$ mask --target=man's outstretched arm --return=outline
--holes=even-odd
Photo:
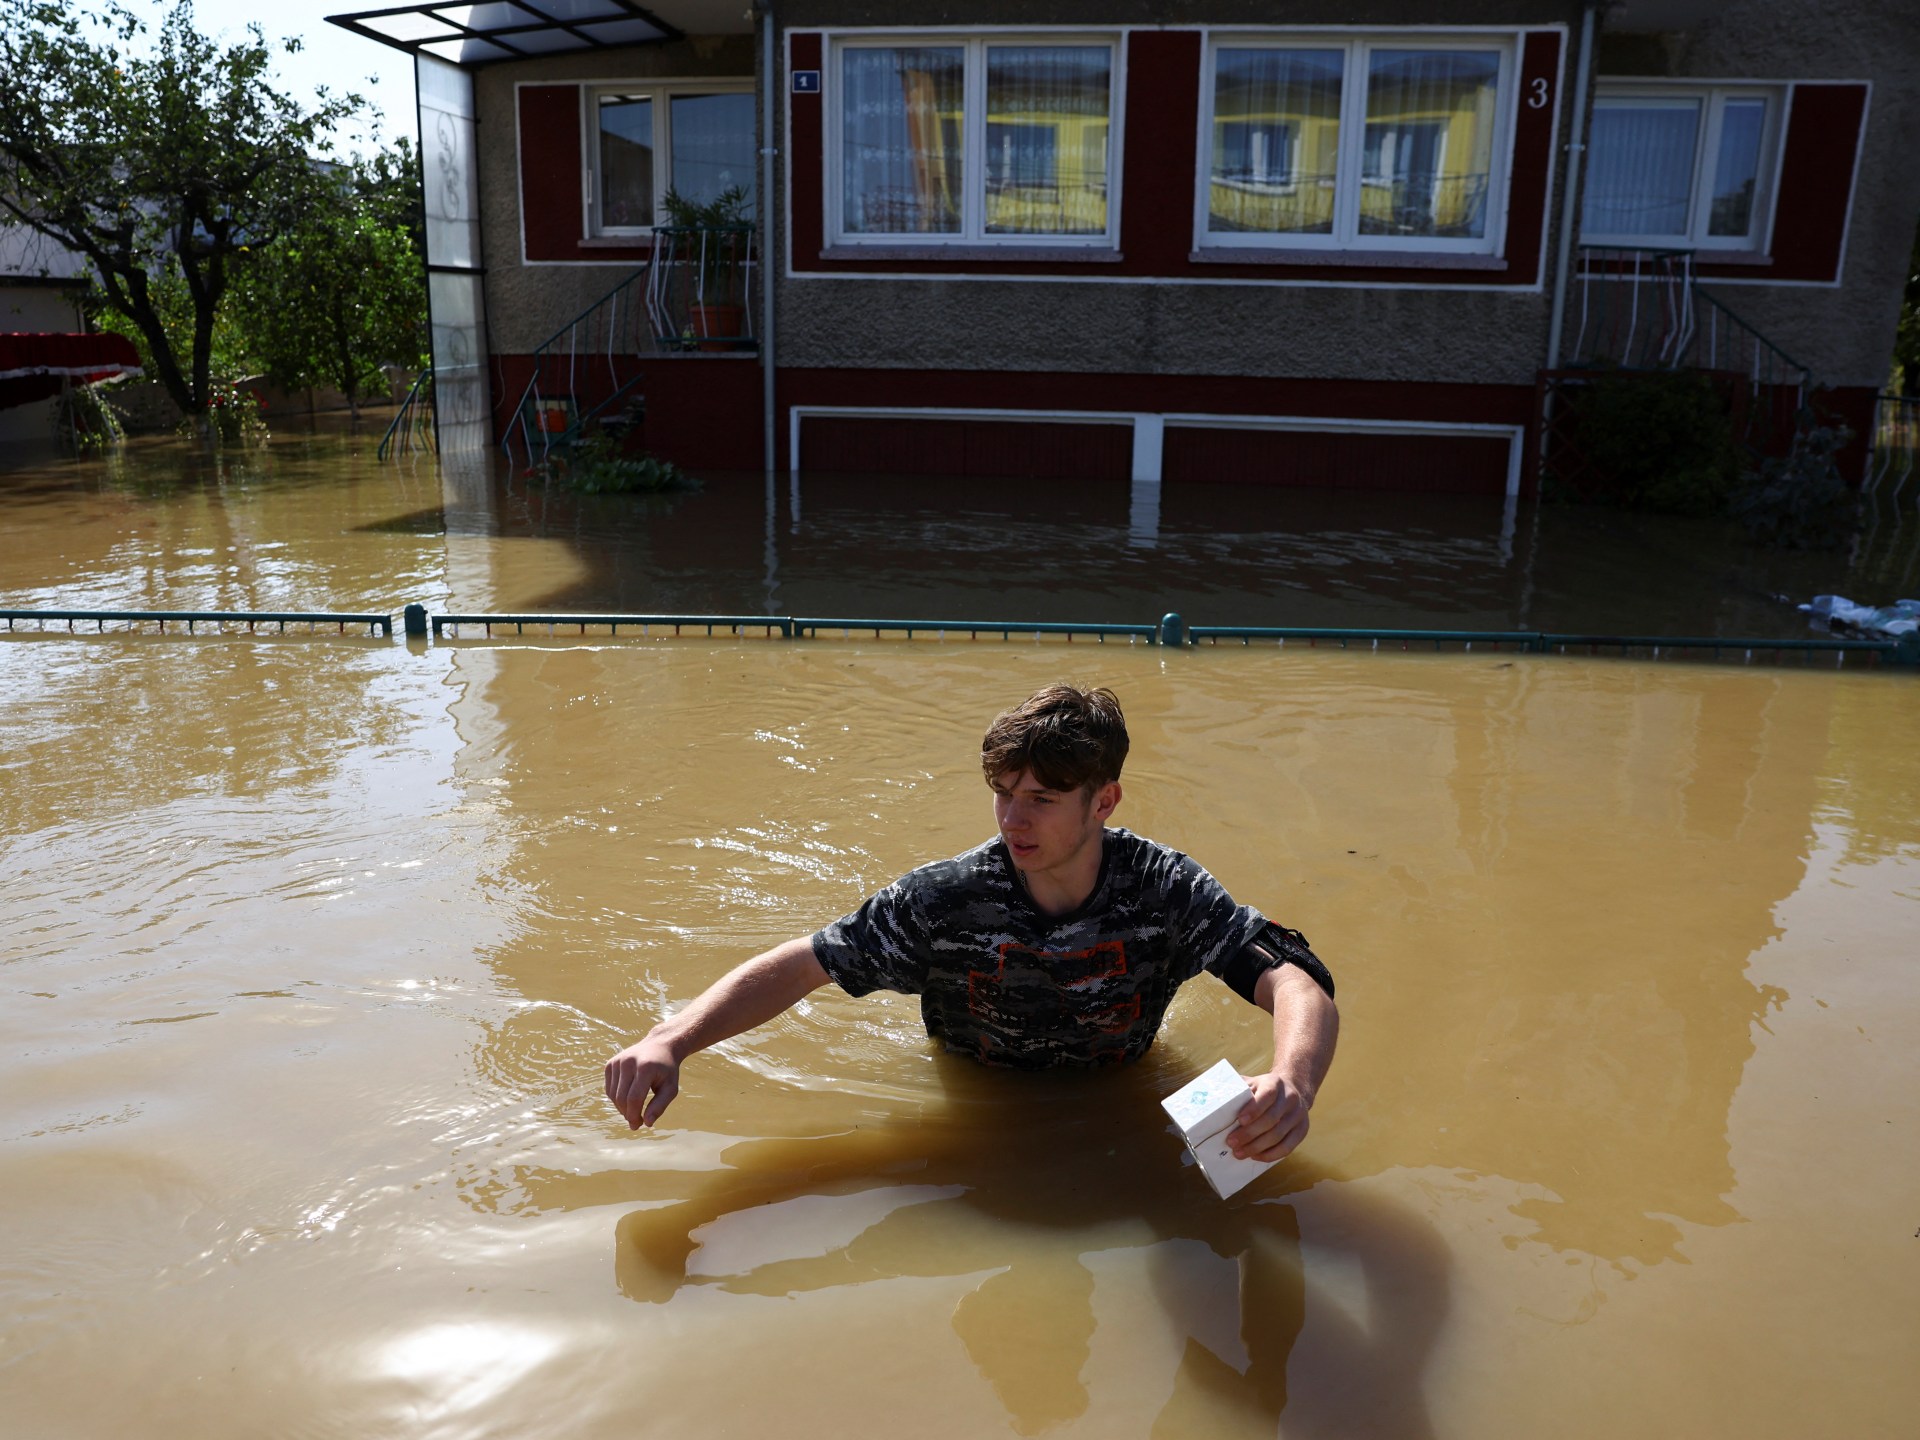
[[[1308,1130],[1308,1115],[1332,1060],[1338,1033],[1338,1012],[1333,1000],[1307,971],[1292,963],[1264,970],[1255,985],[1255,1000],[1273,1016],[1273,1063],[1268,1075],[1248,1078],[1254,1095],[1226,1139],[1235,1156],[1272,1161],[1287,1156],[1304,1140]]]
[[[806,936],[785,942],[733,969],[676,1015],[655,1025],[645,1038],[615,1055],[605,1066],[605,1093],[633,1129],[653,1125],[677,1094],[679,1065],[691,1054],[773,1019],[829,980]]]

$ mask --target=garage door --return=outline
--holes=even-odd
[[[1221,481],[1280,486],[1503,495],[1507,490],[1510,446],[1507,436],[1476,434],[1450,435],[1365,432],[1352,433],[1265,428],[1193,427],[1170,425],[1165,432],[1162,472],[1164,482]]]

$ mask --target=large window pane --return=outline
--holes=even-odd
[[[1107,47],[1033,46],[989,46],[986,53],[985,230],[991,234],[1082,235],[1106,232],[1111,51]]]
[[[1217,54],[1214,85],[1212,161],[1209,188],[1209,230],[1329,235],[1333,226],[1344,52],[1336,50],[1222,49]]]
[[[1591,124],[1583,226],[1584,234],[1605,236],[1684,238],[1688,230],[1696,144],[1701,107],[1697,99],[1660,100],[1617,99],[1596,101]]]
[[[601,226],[612,228],[642,227],[654,224],[654,151],[652,99],[642,96],[601,95],[598,104],[600,172],[598,197]]]
[[[1760,99],[1728,100],[1723,106],[1717,162],[1714,174],[1709,234],[1718,237],[1747,237],[1752,231],[1761,146],[1766,121],[1766,102]]]
[[[693,203],[706,203],[735,185],[745,190],[751,203],[756,191],[755,98],[749,93],[708,95],[674,95],[670,100],[671,165],[670,182],[678,195]]]
[[[842,226],[847,233],[958,233],[962,223],[962,148],[964,51],[957,47],[860,47],[846,47],[842,53]]]
[[[1488,190],[1491,175],[1499,64],[1498,52],[1376,49],[1370,52],[1359,220],[1360,234],[1480,239],[1486,236]]]

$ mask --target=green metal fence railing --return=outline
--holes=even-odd
[[[623,629],[644,639],[691,635],[797,639],[1004,640],[1123,642],[1179,649],[1230,643],[1356,649],[1471,653],[1477,647],[1502,653],[1676,656],[1739,657],[1745,662],[1832,655],[1839,664],[1850,658],[1897,666],[1920,665],[1920,635],[1885,640],[1834,636],[1794,638],[1610,635],[1605,633],[1368,628],[1188,625],[1178,613],[1167,613],[1157,624],[1136,624],[744,615],[593,614],[507,614],[427,615],[423,608],[408,617],[409,635],[461,640],[461,627],[477,630],[483,638],[584,636],[592,629],[616,637]]]
[[[1837,666],[1850,659],[1900,668],[1920,667],[1920,633],[1877,639],[1835,635],[1792,638],[1685,636],[1495,630],[1190,625],[1171,611],[1154,624],[1123,623],[710,614],[542,612],[432,613],[417,602],[404,607],[404,634],[411,640],[615,638],[729,637],[792,640],[845,638],[932,642],[952,640],[1124,643],[1179,649],[1224,645],[1354,649],[1441,653],[1586,654],[1659,658],[1739,656],[1744,663],[1832,656]],[[160,611],[0,609],[8,632],[36,634],[83,633],[75,625],[93,624],[95,634],[122,634],[138,624],[181,625],[189,635],[208,625],[225,634],[242,625],[252,634],[269,625],[281,633],[304,624],[310,634],[327,625],[344,634],[350,625],[391,637],[392,615],[313,612]]]
[[[308,633],[318,633],[319,626],[330,625],[343,635],[350,626],[389,637],[393,634],[391,614],[353,614],[337,612],[263,612],[239,611],[0,609],[0,620],[5,620],[7,631],[16,633],[23,622],[35,622],[35,629],[26,633],[45,633],[49,624],[65,624],[65,633],[76,633],[75,624],[94,624],[96,634],[127,633],[139,625],[156,624],[159,633],[166,633],[168,624],[184,625],[187,635],[198,635],[200,625],[217,626],[223,634],[230,628],[244,626],[247,632],[257,634],[263,626],[275,626],[275,633],[287,633],[287,625],[305,625]],[[110,633],[105,626],[111,622],[123,627]]]

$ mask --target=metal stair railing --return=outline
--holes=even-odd
[[[377,459],[384,461],[392,454],[402,453],[417,447],[427,451],[436,447],[433,413],[434,402],[433,371],[429,368],[422,371],[412,384],[377,447]]]
[[[1609,364],[1632,369],[1673,368],[1693,329],[1693,252],[1681,250],[1637,250],[1618,247],[1581,246],[1579,326],[1571,353],[1575,367]]]
[[[755,225],[744,223],[704,227],[657,226],[654,230],[653,262],[648,274],[647,305],[656,344],[665,351],[735,352],[756,350],[754,293],[758,266]]]
[[[1636,250],[1612,246],[1583,246],[1581,270],[1580,324],[1569,369],[1547,377],[1547,384],[1579,383],[1577,372],[1610,369],[1637,371],[1698,371],[1718,378],[1730,390],[1736,424],[1743,445],[1758,458],[1782,454],[1812,421],[1809,404],[1819,384],[1811,369],[1781,348],[1700,283],[1694,268],[1694,251]]]
[[[1802,403],[1815,385],[1812,371],[1762,334],[1702,285],[1694,269],[1695,252],[1679,250],[1632,250],[1608,246],[1582,246],[1580,322],[1573,349],[1575,367],[1611,365],[1629,369],[1699,369],[1744,376],[1752,386],[1791,386]]]
[[[1762,387],[1791,387],[1797,408],[1804,408],[1816,384],[1811,368],[1794,358],[1694,281],[1689,291],[1700,307],[1678,352],[1672,368],[1691,368],[1742,375],[1755,393]]]
[[[604,414],[623,399],[645,378],[637,358],[654,347],[654,337],[645,302],[645,283],[654,268],[651,260],[555,332],[533,352],[533,371],[507,425],[501,446],[511,458],[516,434],[529,461],[540,460],[577,440],[585,423]]]

